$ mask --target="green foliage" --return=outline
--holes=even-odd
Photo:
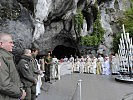
[[[116,1],[113,3],[118,5],[118,0],[114,0]]]
[[[4,5],[0,7],[0,18],[5,19],[11,19],[13,20],[17,19],[20,15],[20,8],[18,7],[15,8],[15,7],[11,9],[8,5],[6,5],[2,4]]]
[[[119,21],[119,22],[122,27],[122,24],[126,25],[125,26],[125,31],[129,33],[130,37],[132,37],[133,39],[133,9],[131,9],[127,10],[124,14],[124,17],[120,18]],[[120,35],[116,35],[114,38],[113,43],[113,51],[116,52],[118,51],[118,45],[120,37]]]
[[[124,18],[123,16],[119,21],[121,26],[123,23],[125,25],[125,29],[127,33],[128,31],[132,37],[133,35],[133,9],[131,9],[127,10],[124,14]]]
[[[113,52],[117,53],[119,48],[118,45],[119,43],[120,45],[120,41],[121,33],[119,33],[114,37],[113,42],[113,49],[112,47],[113,51]]]
[[[125,17],[123,21],[123,23],[125,26],[126,31],[130,33],[131,36],[133,36],[133,9],[131,9],[126,12],[125,13]]]
[[[100,13],[98,13],[97,18],[94,23],[93,26],[93,34],[92,32],[91,36],[89,36],[81,37],[80,45],[81,43],[81,45],[92,46],[98,46],[101,42],[103,38],[104,32],[105,32],[101,25],[100,20]]]
[[[98,37],[94,36],[83,36],[85,37],[81,37],[80,45],[81,43],[81,45],[92,46],[97,46],[99,42],[99,41]]]
[[[82,12],[79,8],[77,11],[77,13],[74,18],[75,26],[76,29],[78,34],[82,33],[81,32],[81,29],[83,25],[83,18],[84,20]]]
[[[16,19],[20,16],[20,9],[15,9],[17,10],[12,10],[11,17],[11,19],[15,20]]]
[[[99,41],[100,43],[102,39],[105,31],[104,30],[101,25],[100,20],[100,13],[98,13],[97,18],[94,23],[93,26],[93,31],[92,35],[97,36]]]

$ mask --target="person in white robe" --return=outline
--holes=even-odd
[[[93,65],[94,59],[92,57],[91,59],[89,71],[90,74],[93,74]]]
[[[105,57],[104,63],[103,74],[106,75],[110,75],[110,62],[109,57]]]
[[[112,69],[111,67],[112,71],[112,74],[117,74],[119,70],[119,59],[117,54],[114,56],[112,56],[111,65]]]
[[[52,77],[53,79],[57,79],[60,80],[60,74],[59,69],[60,71],[59,66],[59,60],[54,56],[52,59]]]
[[[97,66],[96,61],[97,63],[97,59],[94,55],[92,63],[93,68],[92,66],[93,74],[96,74],[96,70]]]
[[[39,63],[41,67],[40,67],[42,71],[45,71],[45,68],[44,57],[39,59]]]
[[[72,67],[71,71],[74,72],[74,66],[75,68],[74,63],[74,58],[71,54],[71,58],[70,56],[69,60],[71,64],[71,69]]]
[[[68,59],[65,55],[64,60],[65,63],[66,61],[67,63]]]
[[[85,63],[84,58],[85,57],[81,56],[80,63],[80,73],[83,73],[84,71],[84,67]]]
[[[100,54],[98,58],[100,60],[101,64],[101,70],[102,68],[101,73],[102,73],[104,66],[104,59]]]
[[[90,73],[91,62],[91,58],[89,57],[87,57],[85,63],[85,65],[84,72],[89,73]]]
[[[80,58],[79,60],[78,55],[75,60],[75,71],[78,72],[79,72],[80,68]]]
[[[37,64],[38,69],[40,72],[40,74],[38,76],[38,80],[36,86],[36,96],[37,96],[41,93],[41,89],[40,89],[42,85],[42,82],[41,77],[45,76],[44,75],[42,71],[41,70],[40,65],[37,60],[36,58],[35,60]]]

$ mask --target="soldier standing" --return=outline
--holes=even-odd
[[[4,33],[0,33],[0,100],[16,100],[21,99],[21,100],[25,98],[26,94],[26,93],[22,88],[22,84],[21,82],[17,71],[13,60],[13,55],[9,52],[12,52],[13,46],[14,46],[12,38],[10,34]]]
[[[38,83],[32,86],[32,93],[33,95],[32,100],[36,99],[35,98],[34,95],[35,97],[35,93],[37,97],[41,92],[40,88],[41,88],[42,83],[41,79],[41,75],[44,73],[41,71],[40,64],[39,65],[38,61],[36,58],[37,54],[38,56],[38,51],[40,51],[36,48],[34,48],[30,51],[32,52],[33,62],[34,63],[33,70],[34,77],[36,77],[38,81],[36,82]]]
[[[32,88],[35,84],[36,86],[37,80],[34,76],[34,74],[32,70],[34,69],[32,69],[33,67],[33,59],[31,54],[31,50],[29,49],[25,49],[24,51],[24,55],[22,55],[21,59],[18,64],[18,69],[21,79],[22,83],[24,84],[24,88],[27,94],[25,100],[35,100],[33,99],[32,99],[32,95],[34,97],[32,93]]]
[[[46,81],[50,82],[50,79],[51,69],[52,57],[50,55],[50,51],[44,60],[45,62],[45,74],[46,72],[45,78],[45,82],[48,82]]]

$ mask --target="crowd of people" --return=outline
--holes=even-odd
[[[12,37],[10,34],[6,33],[0,33],[0,100],[35,100],[37,96],[41,93],[42,77],[45,77],[45,82],[50,82],[50,80],[55,79],[60,79],[59,72],[59,66],[58,68],[59,63],[57,58],[55,57],[52,58],[50,52],[46,57],[42,57],[44,58],[38,60],[36,57],[38,54],[39,50],[35,48],[29,49],[24,49],[23,53],[18,63],[16,64],[14,61],[14,57],[12,53],[11,53],[13,49],[14,44],[13,43]]]
[[[113,73],[117,73],[119,71],[118,64],[118,57],[117,55],[109,57],[108,56],[102,57],[100,54],[97,58],[93,55],[89,56],[91,55],[82,56],[79,58],[78,56],[76,57],[71,56],[70,58],[64,57],[63,59],[59,60],[54,56],[52,57],[50,52],[49,51],[48,55],[37,60],[36,56],[37,57],[39,50],[34,48],[30,49],[25,49],[21,58],[17,65],[15,65],[14,60],[12,53],[11,54],[14,45],[13,42],[12,37],[10,34],[4,33],[0,33],[0,100],[35,100],[37,95],[38,96],[41,92],[40,88],[41,88],[42,83],[42,77],[46,78],[45,79],[45,82],[47,82],[51,83],[51,80],[60,80],[60,63],[65,62],[69,62],[71,66],[71,73],[75,72],[84,73],[94,74],[109,75]]]
[[[119,73],[117,72],[120,70],[118,66],[119,66],[118,56],[117,54],[115,55],[111,55],[110,57],[106,55],[103,58],[103,56],[99,54],[99,55],[100,56],[96,57],[93,55],[89,55],[81,56],[80,59],[77,55],[75,59],[71,54],[71,57],[69,59],[65,57],[64,60],[66,62],[70,62],[72,67],[72,72],[78,72],[83,73],[96,74],[107,75]]]
[[[4,33],[0,33],[0,100],[35,100],[39,93],[40,95],[40,89],[42,84],[41,79],[41,78],[43,75],[43,71],[41,71],[40,66],[40,65],[37,60],[36,57],[38,53],[38,49],[25,49],[21,58],[17,65],[14,62],[14,57],[12,53],[13,47],[14,46],[12,38],[10,34]]]

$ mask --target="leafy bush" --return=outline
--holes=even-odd
[[[75,29],[76,29],[78,34],[82,33],[81,32],[81,28],[83,27],[83,18],[84,20],[82,12],[79,8],[77,11],[77,13],[74,18],[75,25]]]
[[[120,41],[121,33],[119,33],[114,37],[113,42],[113,48],[112,48],[114,53],[118,53],[118,48],[119,50],[118,44],[120,44]]]
[[[123,14],[125,15],[121,20],[123,25],[124,24],[125,25],[125,29],[127,33],[128,31],[132,37],[133,35],[133,9],[130,9]]]
[[[105,32],[101,25],[100,18],[100,13],[98,13],[97,18],[94,23],[93,26],[93,31],[92,35],[97,36],[99,41],[100,43],[103,38],[104,32]]]
[[[91,36],[89,36],[81,37],[81,41],[80,43],[81,45],[92,46],[98,46],[101,42],[103,38],[104,32],[105,32],[101,25],[100,20],[100,12],[97,16],[97,18],[94,23],[93,26],[93,33],[91,33]]]
[[[18,5],[12,7],[12,8],[7,4],[2,4],[0,7],[0,19],[7,19],[16,20],[20,15],[20,6]]]
[[[133,39],[133,8],[132,8],[128,10],[124,13],[124,17],[120,18],[119,21],[119,22],[122,27],[122,24],[126,25],[125,26],[125,31],[129,33],[130,37],[132,37]],[[119,48],[118,47],[120,37],[120,33],[119,33],[114,37],[113,42],[113,51],[116,52],[117,52]]]
[[[85,37],[81,37],[81,42],[80,43],[81,45],[92,46],[97,46],[99,41],[97,40],[99,40],[98,37],[94,36],[83,36]]]

